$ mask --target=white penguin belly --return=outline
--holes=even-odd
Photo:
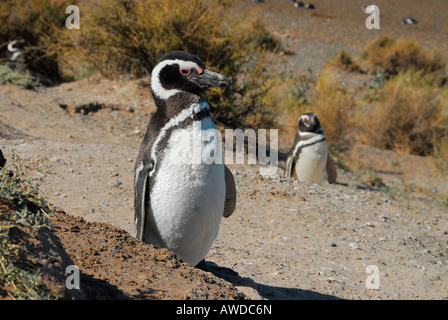
[[[209,141],[202,141],[201,134],[206,129],[217,129],[209,117],[202,120],[200,126],[198,123],[185,129],[179,129],[174,131],[169,139],[164,158],[161,162],[151,193],[150,203],[154,220],[150,229],[156,229],[156,237],[147,241],[162,247],[166,247],[176,253],[186,262],[193,266],[204,259],[218,233],[220,222],[223,214],[225,201],[225,187],[224,166],[222,160],[218,163],[207,164],[193,159],[193,141],[200,142],[201,151],[208,145]],[[218,153],[222,155],[222,150]]]
[[[297,177],[299,181],[303,181],[320,184],[326,179],[326,165],[328,149],[326,140],[304,148],[300,152],[299,158],[295,166],[295,172]]]

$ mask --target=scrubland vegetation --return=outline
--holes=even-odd
[[[55,299],[55,295],[48,289],[41,278],[40,270],[30,266],[31,262],[23,258],[33,245],[23,236],[19,236],[24,228],[33,228],[50,225],[50,216],[55,213],[47,201],[39,194],[39,187],[37,183],[28,178],[24,178],[22,174],[23,166],[19,157],[13,151],[7,165],[0,169],[0,287],[1,297],[7,291],[10,299]]]

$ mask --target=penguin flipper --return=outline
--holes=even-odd
[[[295,167],[294,147],[298,142],[300,138],[299,135],[300,134],[296,134],[293,145],[290,150],[287,156],[285,169],[284,176],[289,179],[294,175],[293,171],[294,165]]]
[[[294,165],[294,160],[292,156],[293,155],[288,155],[286,162],[285,173],[284,171],[284,176],[289,179],[292,177],[292,172]]]
[[[331,155],[327,155],[326,170],[328,182],[331,184],[335,183],[337,178],[337,170],[335,165],[334,162],[330,156]]]
[[[149,184],[149,169],[144,168],[140,171],[136,177],[135,186],[135,200],[134,207],[135,213],[134,217],[136,229],[137,231],[136,238],[142,241],[145,233],[145,225],[147,205],[149,201],[149,194],[148,190]]]
[[[224,165],[225,175],[226,192],[225,199],[225,203],[223,215],[226,218],[230,217],[234,211],[236,206],[236,189],[234,180],[232,172],[228,169],[228,167]]]

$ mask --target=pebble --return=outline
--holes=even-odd
[[[355,250],[358,249],[360,249],[360,247],[358,243],[354,242],[353,242],[349,244],[349,247]]]

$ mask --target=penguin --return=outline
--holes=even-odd
[[[313,10],[315,9],[315,5],[311,3],[307,4],[304,4],[304,8],[307,9]]]
[[[23,71],[24,67],[24,51],[25,53],[24,47],[25,41],[23,40],[14,40],[8,44],[7,48],[10,54],[9,61],[10,59],[10,65],[12,69],[16,69],[19,71]]]
[[[294,143],[287,156],[285,172],[284,174],[286,178],[294,177],[300,181],[304,181],[313,183],[322,184],[325,179],[331,184],[337,181],[337,171],[334,163],[328,153],[328,145],[322,128],[316,114],[312,113],[306,113],[300,116],[298,123],[299,130],[295,137]]]
[[[400,21],[402,25],[403,24],[418,24],[418,21],[412,18],[406,18]]]
[[[152,70],[150,81],[150,87],[157,109],[151,118],[145,135],[141,144],[135,165],[134,182],[135,189],[134,196],[136,236],[141,241],[169,249],[175,253],[185,262],[194,266],[204,259],[217,235],[222,216],[228,217],[233,213],[236,203],[236,190],[232,172],[220,161],[208,164],[201,160],[194,161],[195,154],[191,153],[191,145],[198,145],[203,151],[211,142],[201,138],[201,134],[210,129],[216,131],[216,127],[210,116],[210,106],[201,94],[210,87],[215,86],[220,87],[229,85],[228,79],[221,74],[208,70],[198,57],[182,51],[171,51],[162,56]],[[222,154],[221,143],[218,149],[213,151]]]

